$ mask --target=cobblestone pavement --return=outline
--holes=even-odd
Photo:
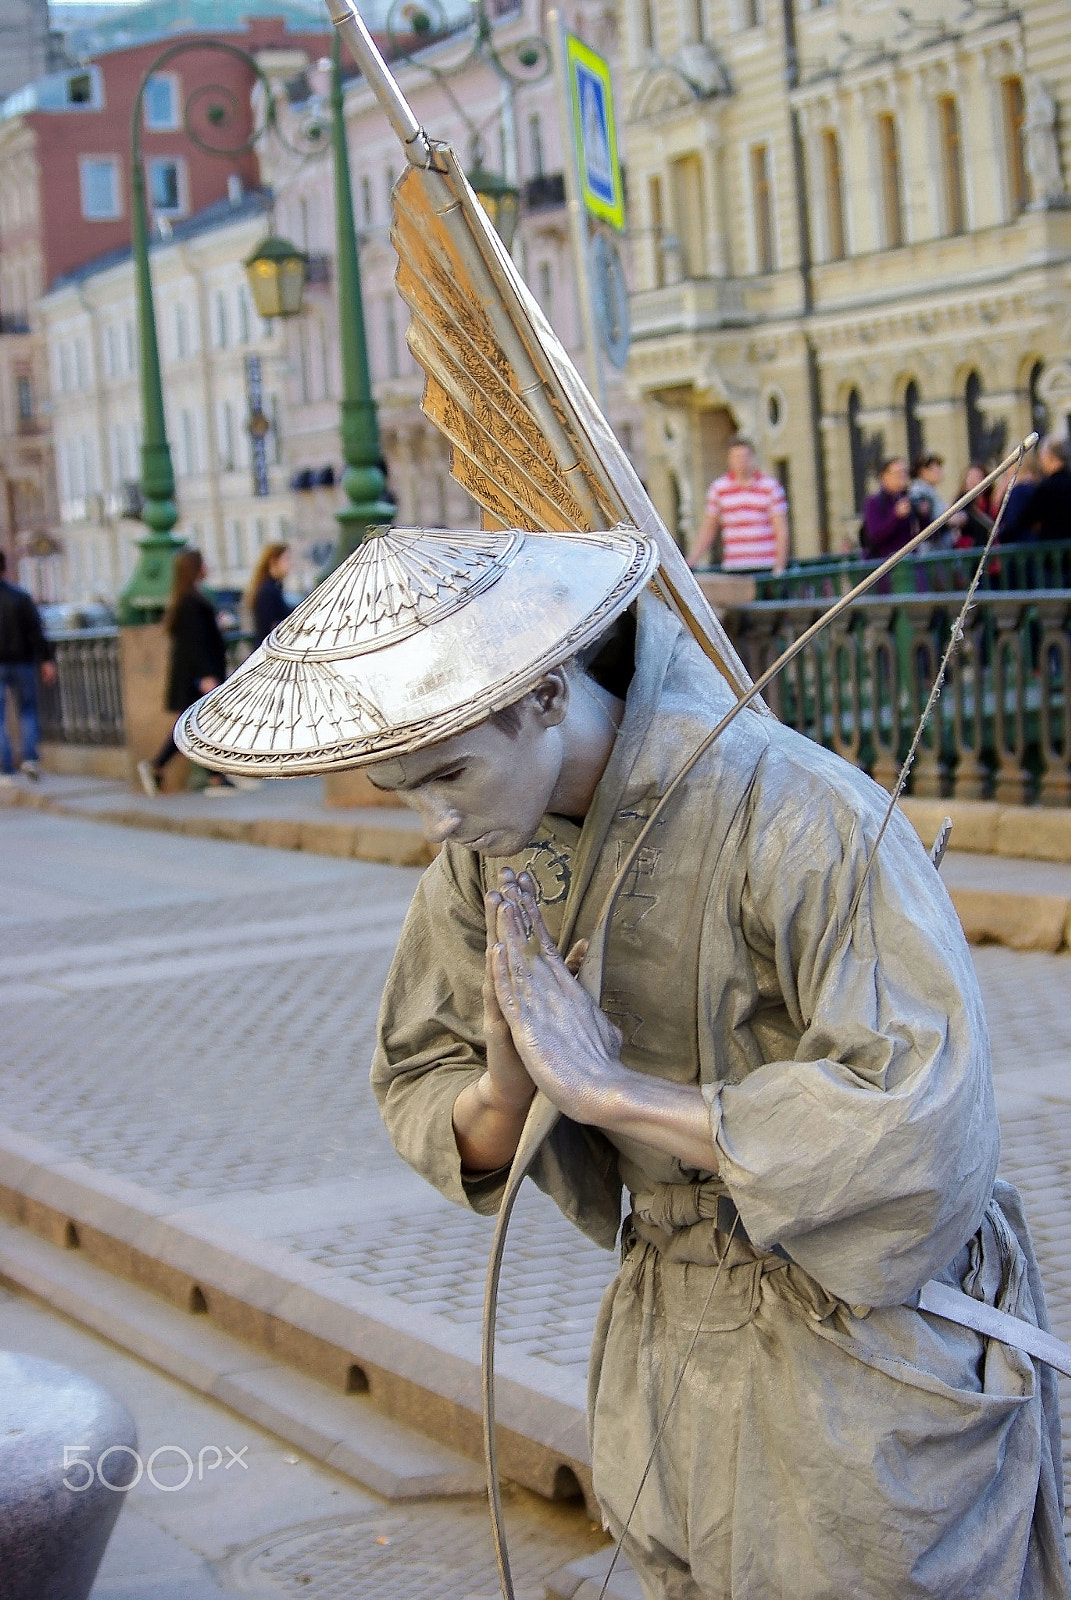
[[[449,1207],[407,1174],[389,1147],[366,1082],[378,993],[416,871],[165,835],[145,834],[22,811],[0,813],[0,1034],[4,1041],[0,1121],[90,1165],[245,1226],[300,1256],[477,1335],[489,1223]],[[1054,1328],[1071,1338],[1071,957],[1013,953],[995,946],[975,951],[988,1009],[1005,1140],[1003,1172],[1022,1189],[1041,1258]],[[502,1302],[503,1345],[546,1366],[548,1381],[581,1396],[591,1320],[614,1259],[582,1241],[549,1203],[532,1190],[519,1208],[507,1256]],[[349,1210],[350,1185],[371,1178],[379,1210],[374,1230]],[[1071,1384],[1065,1383],[1065,1438],[1071,1438]]]
[[[0,1289],[0,1348],[26,1351],[77,1369],[119,1396],[134,1415],[143,1470],[125,1502],[90,1600],[220,1600],[224,1596],[329,1600],[492,1600],[498,1589],[483,1497],[389,1504],[302,1455],[298,1450],[32,1301]],[[520,1600],[542,1600],[544,1580],[562,1565],[603,1545],[606,1538],[577,1506],[554,1505],[515,1488],[507,1495],[506,1514]]]

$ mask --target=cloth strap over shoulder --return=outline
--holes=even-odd
[[[931,1280],[923,1285],[914,1303],[919,1309],[1021,1350],[1032,1357],[1046,1363],[1071,1378],[1071,1347],[1035,1325],[977,1300],[959,1289]]]

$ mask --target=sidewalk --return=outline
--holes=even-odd
[[[416,873],[407,869],[172,835],[155,836],[26,809],[1,813],[0,1020],[8,1059],[0,1099],[0,1275],[388,1498],[471,1492],[479,1478],[479,1321],[491,1222],[449,1206],[403,1166],[391,1150],[366,1083],[378,994]],[[529,1185],[508,1242],[500,1321],[498,1410],[504,1476],[550,1497],[589,1489],[584,1397],[588,1345],[596,1306],[616,1261],[587,1242]],[[1071,1339],[1071,1018],[1067,1006],[1069,957],[983,948],[975,953],[988,1008],[1005,1141],[1003,1172],[1023,1189],[1043,1266],[1054,1330]]]
[[[427,866],[436,851],[423,838],[417,816],[404,807],[330,808],[323,805],[321,780],[315,778],[263,782],[260,788],[208,798],[201,792],[189,792],[150,798],[122,782],[45,773],[39,785],[0,790],[0,804],[29,807],[100,822],[403,866]],[[946,809],[954,813],[953,846],[962,838],[966,849],[950,848],[941,871],[971,943],[999,943],[1013,949],[1055,951],[1071,948],[1071,818],[1058,811],[907,800],[903,808],[929,845]],[[1021,836],[1022,857],[1008,855]]]
[[[285,1597],[307,1592],[319,1600],[388,1600],[428,1596],[440,1600],[464,1600],[496,1592],[497,1578],[483,1494],[447,1498],[426,1490],[402,1502],[385,1500],[240,1417],[40,1305],[0,1289],[0,1345],[73,1368],[121,1398],[134,1417],[137,1434],[137,1484],[127,1493],[93,1589],[92,1600],[223,1600],[227,1596]],[[540,1600],[572,1594],[573,1563],[606,1568],[605,1536],[578,1505],[551,1505],[532,1494],[508,1494],[505,1513],[520,1595]],[[626,1569],[613,1583],[611,1600],[639,1600]]]

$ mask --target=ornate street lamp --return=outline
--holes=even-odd
[[[118,599],[119,620],[126,625],[155,621],[163,610],[169,592],[173,556],[183,544],[171,533],[178,519],[173,461],[167,436],[149,258],[149,230],[142,148],[145,91],[152,77],[180,54],[210,50],[233,57],[248,66],[264,90],[264,120],[246,138],[231,144],[218,144],[198,131],[191,119],[198,112],[213,131],[223,127],[238,105],[232,90],[201,84],[186,99],[182,124],[189,139],[207,153],[231,159],[249,151],[269,129],[279,134],[271,84],[250,53],[219,39],[186,40],[161,52],[145,72],[134,100],[131,127],[131,201],[132,247],[139,342],[142,425],[141,468],[141,518],[149,532],[138,541],[139,555],[135,570]],[[265,284],[273,280],[280,308],[271,315],[288,315],[300,310],[300,289],[294,297],[298,261],[304,285],[304,264],[300,253],[284,241],[268,238],[249,261],[265,260]]]
[[[249,286],[258,314],[265,320],[295,316],[301,312],[309,257],[286,240],[270,234],[244,262]]]

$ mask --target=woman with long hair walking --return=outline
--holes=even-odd
[[[174,558],[170,596],[162,621],[171,640],[166,709],[178,715],[223,680],[226,675],[226,649],[212,603],[199,587],[208,570],[200,550],[189,548],[181,550]],[[152,760],[139,760],[136,771],[147,794],[157,795],[164,770],[178,752],[172,733]],[[220,774],[209,774],[206,794],[234,789],[235,785]]]
[[[252,574],[246,593],[246,602],[251,615],[254,648],[258,647],[272,630],[289,615],[292,608],[284,596],[283,583],[290,569],[291,561],[289,545],[284,542],[267,544],[262,551]]]

